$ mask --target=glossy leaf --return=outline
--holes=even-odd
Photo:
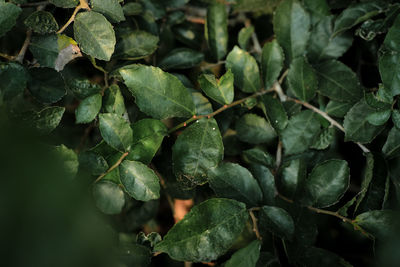
[[[303,189],[303,185],[306,178],[306,165],[303,159],[295,159],[290,161],[283,164],[281,168],[281,173],[280,178],[277,182],[278,187],[278,191],[283,194],[287,197],[291,199],[295,199],[302,194],[301,190]]]
[[[256,163],[261,164],[267,167],[272,168],[275,166],[275,160],[269,153],[262,150],[258,148],[253,148],[243,151],[243,156],[244,160],[248,163]]]
[[[274,130],[268,122],[264,118],[260,117],[255,114],[248,113],[241,117],[236,123],[236,129],[238,138],[242,141],[253,144],[268,143],[274,140],[276,136],[276,134]]]
[[[283,67],[284,59],[284,55],[282,49],[276,40],[274,40],[264,45],[262,52],[261,62],[263,79],[265,88],[270,88],[278,78],[281,71]]]
[[[264,229],[265,228],[272,233],[278,237],[287,239],[291,240],[294,234],[295,228],[294,222],[290,214],[283,209],[278,207],[268,206],[264,206],[261,208],[260,223]]]
[[[262,203],[268,205],[274,205],[275,203],[276,189],[275,184],[275,180],[274,176],[268,168],[262,165],[253,163],[251,163],[249,169],[258,182],[259,185],[263,194],[263,198]]]
[[[96,94],[86,98],[82,101],[81,102],[78,107],[75,111],[76,121],[76,123],[88,123],[94,120],[101,108],[102,102],[102,98],[101,94]]]
[[[288,76],[288,83],[290,88],[297,98],[306,102],[310,101],[315,95],[316,91],[318,87],[318,82],[317,77],[313,69],[307,61],[302,57],[300,57],[292,61],[289,71]]]
[[[262,192],[256,180],[248,170],[238,164],[230,163],[223,163],[216,168],[208,170],[208,180],[211,187],[218,197],[223,197],[237,200],[246,203],[249,207],[253,207],[259,204],[263,197]]]
[[[158,47],[159,38],[156,36],[145,31],[137,30],[120,36],[115,48],[115,52],[112,57],[119,58],[124,58],[132,60],[140,59],[150,55],[154,53]]]
[[[395,211],[389,210],[372,210],[374,211],[369,211],[361,214],[356,217],[355,222],[365,230],[373,235],[377,238],[383,240],[388,238],[394,233],[395,233],[398,228],[399,219],[398,215]]]
[[[203,61],[204,57],[204,55],[200,52],[187,48],[178,48],[173,50],[165,57],[159,62],[158,67],[164,70],[175,69],[186,69],[191,68],[199,64]]]
[[[91,0],[90,3],[92,10],[101,13],[105,16],[112,22],[120,22],[125,20],[123,10],[118,0]]]
[[[10,99],[14,97],[23,92],[26,87],[28,78],[28,74],[25,68],[21,65],[16,63],[11,62],[9,63],[0,63],[0,91],[3,95],[6,100]]]
[[[173,169],[178,180],[189,187],[192,187],[196,185],[207,183],[207,174],[208,170],[217,166],[223,157],[223,147],[222,138],[217,123],[213,118],[209,119],[204,118],[195,122],[183,131],[178,137],[172,149]]]
[[[261,243],[259,240],[254,240],[249,244],[245,247],[235,252],[229,260],[225,262],[223,266],[226,267],[255,267],[260,255]]]
[[[34,113],[32,117],[30,118],[28,123],[35,129],[38,133],[43,135],[48,134],[54,130],[59,124],[62,118],[65,111],[65,107],[61,107],[51,106],[52,107],[47,107],[40,111],[41,112]]]
[[[288,117],[284,108],[282,104],[279,100],[280,99],[276,98],[269,94],[268,94],[261,96],[261,99],[265,109],[265,113],[271,124],[278,133],[285,129],[288,123]]]
[[[244,204],[234,200],[214,198],[206,201],[196,206],[179,222],[172,227],[162,241],[155,246],[155,251],[159,251],[167,253],[172,259],[185,261],[200,262],[200,261],[207,262],[214,260],[225,253],[230,248],[242,231],[248,218],[248,214]],[[197,244],[197,246],[192,246],[192,244]]]
[[[30,28],[35,32],[40,34],[44,34],[51,33],[57,31],[59,26],[57,22],[51,13],[46,11],[36,11],[28,16],[25,20],[24,22],[26,26]]]
[[[122,116],[125,111],[125,106],[124,99],[121,93],[119,86],[115,84],[112,84],[105,92],[104,97],[103,102],[104,100],[103,107],[106,113],[114,113]]]
[[[103,213],[108,214],[116,214],[120,213],[122,209],[125,204],[125,199],[123,190],[116,184],[110,181],[103,180],[105,181],[100,181],[93,186],[93,195],[96,205]]]
[[[252,35],[254,32],[254,28],[253,26],[247,26],[249,27],[244,27],[239,31],[238,38],[238,42],[241,49],[246,50],[250,39]]]
[[[188,91],[176,77],[157,68],[143,65],[131,65],[118,70],[128,88],[135,97],[136,99],[136,103],[143,112],[157,119],[163,119],[173,117],[189,117],[194,115],[194,104]]]
[[[134,161],[124,160],[119,167],[120,171],[120,176],[121,182],[128,194],[137,200],[144,201],[148,201],[154,199],[158,199],[160,196],[160,188],[159,179],[152,169],[140,162]]]
[[[234,84],[242,91],[248,93],[255,92],[261,89],[261,84],[258,64],[254,58],[247,52],[241,49],[236,45],[228,55],[226,59],[226,68],[231,70],[234,75]]]
[[[221,104],[229,104],[233,101],[234,95],[234,78],[232,73],[230,69],[218,80],[215,79],[214,75],[210,74],[202,74],[199,78],[199,83],[201,88],[207,96]]]
[[[64,81],[61,75],[56,71],[52,69],[46,68],[32,68],[29,72],[31,78],[28,83],[28,87],[33,96],[38,100],[43,103],[49,104],[54,103],[58,101],[66,94],[66,90]]]
[[[128,122],[121,116],[116,114],[110,113],[99,114],[99,128],[102,136],[105,142],[112,147],[120,151],[127,151],[131,146],[133,142],[133,133],[131,128]]]
[[[95,58],[108,61],[113,53],[116,40],[114,30],[111,24],[104,16],[99,13],[92,11],[88,12],[82,12],[77,15],[74,21],[74,36],[80,47],[83,52]]]
[[[329,160],[315,166],[309,176],[305,181],[306,203],[314,207],[319,207],[321,208],[330,206],[338,202],[348,188],[350,179],[350,170],[346,161],[342,160]]]
[[[23,10],[19,7],[11,3],[6,3],[2,2],[4,3],[0,3],[0,37],[1,37],[6,33],[13,28],[16,23],[16,21],[22,11]]]
[[[228,16],[225,5],[221,3],[216,2],[207,8],[207,21],[206,28],[208,40],[208,44],[212,55],[216,61],[221,59],[225,56],[227,52],[228,40]]]
[[[275,12],[273,20],[274,30],[277,40],[282,47],[285,55],[286,64],[289,65],[293,59],[304,55],[310,34],[309,30],[310,28],[310,17],[298,0],[286,0],[281,2]]]

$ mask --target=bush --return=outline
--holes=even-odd
[[[51,0],[42,2],[26,0],[0,1],[0,110],[2,179],[1,196],[3,260],[9,266],[184,266],[257,266],[400,266],[398,210],[400,182],[400,106],[397,100],[400,93],[400,5],[396,1],[280,0],[125,0]]]

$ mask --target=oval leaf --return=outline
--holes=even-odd
[[[100,181],[93,186],[93,195],[95,203],[99,210],[106,214],[116,214],[120,213],[125,203],[125,199],[123,190],[116,184],[110,181],[104,180],[105,181]]]
[[[276,136],[276,134],[274,130],[268,122],[264,118],[260,117],[255,114],[248,113],[241,117],[236,123],[237,137],[242,141],[253,144],[268,143],[274,140]]]
[[[283,67],[284,57],[283,51],[282,49],[276,40],[272,40],[274,41],[268,43],[264,45],[262,52],[261,63],[263,76],[264,86],[266,88],[271,88],[274,83],[278,78],[281,71]]]
[[[290,214],[283,209],[278,207],[268,206],[263,206],[261,210],[260,221],[261,228],[265,228],[269,231],[275,235],[280,236],[278,237],[291,240],[293,238],[295,227],[294,222]]]
[[[133,133],[131,128],[129,124],[123,117],[116,114],[110,113],[104,114],[99,114],[99,128],[102,136],[105,142],[112,147],[120,151],[127,151],[131,146],[133,142]]]
[[[222,266],[226,267],[255,267],[259,258],[260,254],[261,243],[259,240],[255,240],[250,243],[250,244],[234,253],[230,259]]]
[[[206,28],[208,40],[208,44],[210,48],[212,55],[216,61],[220,60],[225,56],[227,52],[228,40],[228,15],[226,9],[225,4],[219,3],[217,2],[208,6],[207,13],[207,19]]]
[[[292,61],[289,71],[288,76],[288,81],[289,87],[295,95],[299,99],[306,102],[310,101],[315,95],[316,91],[318,87],[318,82],[317,77],[313,69],[309,64],[304,58],[303,56]]]
[[[225,104],[229,104],[233,101],[234,95],[234,78],[232,73],[230,69],[218,80],[216,80],[214,75],[210,74],[202,74],[198,80],[201,88],[207,96],[214,100],[223,105]]]
[[[78,107],[75,111],[76,121],[76,123],[88,123],[94,120],[101,108],[102,102],[102,98],[101,94],[97,94],[90,96],[81,101],[81,102]]]

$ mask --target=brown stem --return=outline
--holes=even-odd
[[[14,58],[16,57],[12,56],[2,53],[0,53],[0,57],[4,58],[10,61],[14,60]]]
[[[80,0],[80,4],[77,6],[73,12],[73,13],[69,19],[59,31],[57,31],[57,34],[59,34],[63,32],[74,20],[78,12],[82,9],[90,10],[90,8],[87,3],[86,0]]]
[[[282,143],[283,142],[279,141],[277,146],[276,157],[276,165],[275,163],[276,170],[278,170],[281,164],[282,160]]]
[[[30,28],[26,33],[26,37],[23,45],[16,58],[15,59],[17,62],[22,63],[25,56],[25,55],[30,43],[32,35],[32,31]]]
[[[249,214],[251,218],[253,226],[253,231],[255,234],[257,238],[257,239],[262,240],[262,236],[260,234],[257,223],[258,220],[254,214],[254,209],[250,209],[249,212]]]
[[[125,157],[128,156],[129,152],[125,152],[114,165],[110,167],[107,171],[99,176],[93,183],[94,184],[101,180],[101,179],[112,171],[119,166]]]

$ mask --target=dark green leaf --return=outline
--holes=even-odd
[[[296,199],[300,193],[303,194],[301,191],[306,177],[306,166],[305,162],[301,159],[297,159],[284,163],[281,169],[281,174],[278,180],[277,179],[278,191],[285,196],[291,199]]]
[[[142,267],[149,266],[151,262],[152,256],[151,250],[147,247],[135,243],[127,242],[126,243],[122,243],[118,248],[118,254],[120,261],[119,263],[123,266]]]
[[[75,7],[79,4],[79,0],[50,0],[48,1],[58,7],[67,8],[71,8]]]
[[[198,262],[202,261],[207,262],[214,260],[225,253],[230,248],[242,231],[248,218],[248,214],[244,204],[231,199],[219,199],[215,198],[206,201],[196,206],[180,221],[172,227],[162,241],[155,246],[155,250],[167,253],[172,258],[176,260]]]
[[[104,180],[105,181],[100,181],[93,185],[93,195],[95,202],[96,206],[105,214],[119,214],[121,211],[125,203],[125,199],[123,190],[116,184],[110,181]]]
[[[382,150],[382,151],[387,158],[392,158],[397,156],[400,155],[400,130],[395,127],[393,127],[390,131],[387,138],[386,142],[383,147]]]
[[[101,13],[105,16],[112,22],[120,22],[125,20],[123,10],[118,0],[91,0],[90,3],[92,10]]]
[[[207,96],[214,100],[223,105],[225,104],[229,104],[233,101],[234,95],[234,88],[233,84],[234,82],[234,78],[232,73],[229,68],[228,71],[218,80],[216,80],[214,75],[210,74],[202,74],[199,78],[199,83],[201,88]]]
[[[28,122],[38,133],[43,134],[43,135],[48,134],[56,128],[59,124],[65,111],[65,107],[60,107],[53,106],[45,108],[39,112],[33,114],[33,116],[29,118],[29,122]]]
[[[126,110],[125,108],[124,99],[121,93],[119,86],[115,84],[113,84],[105,91],[103,107],[106,113],[114,113],[119,115],[123,115]]]
[[[319,248],[314,247],[310,247],[305,250],[305,253],[301,256],[301,261],[303,265],[303,266],[312,267],[328,266],[345,267],[352,267],[352,265],[337,255],[327,250]]]
[[[194,115],[194,104],[189,92],[176,77],[157,68],[149,66],[139,65],[130,65],[119,70],[119,72],[123,78],[125,83],[130,91],[135,96],[137,104],[141,110],[143,112],[157,119],[163,119],[173,117],[189,117]]]
[[[59,54],[58,37],[54,34],[53,35],[37,36],[33,36],[29,48],[35,58],[42,67],[46,67],[53,68],[55,67],[55,63]]]
[[[317,77],[313,69],[305,59],[304,57],[300,57],[293,60],[290,66],[288,77],[288,83],[290,88],[297,98],[306,102],[310,101],[315,95],[316,91],[318,87],[318,82]]]
[[[129,195],[130,195],[137,200],[148,201],[154,199],[158,199],[160,196],[160,188],[159,179],[152,169],[140,162],[134,161],[124,160],[119,167],[120,171],[120,176],[121,182]]]
[[[266,94],[261,97],[262,102],[264,106],[266,115],[268,118],[271,124],[278,133],[285,129],[288,123],[288,117],[284,108],[282,104],[279,100],[280,99],[276,98],[269,94]]]
[[[363,178],[361,183],[361,187],[359,195],[357,199],[356,206],[354,210],[355,213],[363,200],[367,193],[367,191],[371,182],[373,177],[374,163],[374,157],[372,153],[367,153],[366,155],[365,153],[366,161]]]
[[[165,57],[159,62],[158,67],[159,67],[165,70],[174,69],[186,69],[194,67],[201,63],[203,61],[204,57],[203,53],[187,48],[178,48],[169,52],[167,56]]]
[[[109,61],[114,51],[114,48],[116,41],[114,30],[111,24],[104,16],[99,13],[92,11],[88,12],[82,12],[77,15],[74,21],[74,36],[80,47],[83,52],[97,59]]]
[[[248,113],[243,116],[238,120],[236,122],[236,129],[238,138],[242,141],[253,144],[269,143],[275,139],[276,135],[275,131],[271,126],[264,118],[260,117],[255,114]]]
[[[353,103],[358,101],[363,95],[363,89],[360,84],[354,72],[348,67],[342,63],[338,61],[334,60],[330,60],[318,65],[314,68],[319,78],[319,92],[323,95],[328,97],[333,100],[341,102],[348,102]]]
[[[14,97],[23,92],[26,87],[27,82],[28,78],[26,69],[21,65],[16,63],[11,62],[9,63],[0,63],[0,92],[2,92],[5,100],[8,100]]]
[[[311,25],[315,26],[318,23],[325,18],[330,15],[330,8],[326,0],[303,0],[303,4],[306,10],[309,12],[311,21]]]
[[[314,207],[328,207],[338,202],[348,188],[350,179],[350,170],[346,161],[342,160],[329,160],[315,166],[307,179],[305,183],[306,205],[310,205]]]
[[[262,165],[258,164],[250,164],[250,168],[249,168],[254,177],[258,182],[263,194],[263,199],[262,203],[268,205],[274,205],[275,203],[276,190],[275,185],[275,180],[274,176],[268,168]]]
[[[106,143],[112,147],[120,151],[125,151],[129,150],[133,142],[133,133],[131,128],[128,122],[121,116],[116,114],[110,113],[99,114],[99,128],[102,136]]]
[[[115,48],[115,52],[112,57],[119,58],[123,58],[131,60],[135,60],[143,58],[152,54],[155,52],[158,46],[159,39],[158,36],[153,35],[147,32],[139,30],[135,30],[121,36],[120,36]]]
[[[75,111],[76,121],[76,123],[89,123],[95,119],[101,108],[102,102],[102,98],[101,94],[96,94],[91,96],[90,96],[81,101],[78,107]]]
[[[99,175],[106,172],[109,168],[109,166],[106,160],[101,155],[91,151],[87,151],[79,153],[79,167],[83,169],[88,171],[90,174],[95,175]]]
[[[400,111],[398,109],[394,109],[392,112],[392,119],[394,126],[398,129],[400,129]]]
[[[309,30],[310,26],[310,18],[298,0],[286,0],[281,2],[275,12],[273,20],[274,30],[277,39],[284,51],[286,63],[288,66],[294,58],[301,57],[305,53],[306,47],[310,34]]]
[[[22,10],[21,8],[11,3],[6,3],[2,2],[4,3],[0,3],[0,37],[1,37],[6,33],[13,28],[16,23],[16,21],[20,14]]]
[[[254,28],[253,26],[249,26],[247,27],[243,27],[239,32],[238,37],[238,41],[239,45],[243,50],[247,50],[248,43],[251,37],[254,32]]]
[[[195,113],[198,115],[205,115],[209,114],[213,112],[212,106],[208,99],[205,97],[199,92],[193,92],[191,93],[195,108]]]
[[[58,160],[60,160],[61,167],[62,169],[62,173],[69,179],[74,179],[78,171],[79,163],[77,154],[71,149],[62,144],[62,145],[54,147],[54,151]]]
[[[262,150],[258,148],[254,148],[243,151],[243,156],[244,160],[248,163],[256,163],[261,164],[267,167],[271,168],[275,167],[275,160],[269,153]]]
[[[237,164],[231,163],[223,163],[216,168],[208,170],[208,180],[211,187],[218,197],[223,197],[237,200],[246,203],[249,207],[253,207],[258,205],[261,201],[263,197],[262,192],[256,180],[249,171],[245,168]]]
[[[255,92],[261,89],[261,83],[258,64],[254,58],[247,52],[241,49],[236,45],[233,50],[228,54],[226,61],[226,68],[231,70],[234,75],[234,81],[235,85],[242,91],[248,93]]]
[[[255,240],[250,243],[250,244],[243,248],[235,252],[229,260],[225,262],[223,266],[226,267],[255,267],[260,255],[261,242],[259,240]]]
[[[375,126],[379,126],[384,124],[390,119],[391,113],[391,108],[384,110],[378,110],[367,115],[367,121],[371,124]]]
[[[278,207],[268,206],[263,206],[260,213],[260,224],[271,232],[279,237],[291,240],[293,238],[295,227],[293,220],[289,213],[283,209]]]
[[[274,40],[264,45],[262,52],[261,62],[263,78],[265,88],[271,88],[274,83],[278,78],[281,71],[283,67],[284,57],[283,51],[276,40]]]
[[[328,148],[329,145],[333,142],[334,138],[335,129],[333,127],[329,127],[322,130],[319,134],[314,140],[313,143],[310,148],[321,150]]]
[[[190,187],[197,185],[206,183],[208,170],[217,166],[223,157],[223,147],[222,138],[217,124],[214,118],[208,119],[204,118],[197,121],[184,130],[178,137],[172,149],[173,166],[175,174],[179,181]]]
[[[353,105],[351,103],[343,102],[339,102],[331,100],[327,105],[326,107],[326,111],[328,114],[328,115],[336,117],[343,118]]]
[[[215,60],[219,60],[223,58],[227,52],[228,38],[228,13],[227,15],[225,4],[220,3],[216,2],[208,7],[207,12],[207,21],[206,28],[208,39],[208,44],[210,48],[211,52]]]
[[[372,210],[374,211],[369,211],[361,214],[356,217],[355,222],[357,224],[369,233],[370,233],[379,239],[386,239],[395,233],[398,228],[399,218],[397,212],[390,210]]]
[[[29,72],[31,78],[28,84],[28,87],[33,96],[38,100],[43,103],[49,104],[54,103],[58,101],[66,94],[66,90],[64,81],[61,76],[58,72],[52,69],[46,68],[32,68]]]
[[[24,22],[26,26],[30,28],[35,32],[41,34],[46,34],[51,33],[57,31],[59,26],[57,22],[51,13],[46,11],[36,11],[27,17]]]
[[[123,9],[124,15],[127,16],[133,16],[141,14],[143,12],[143,8],[141,4],[139,3],[134,2],[131,2],[124,4]]]
[[[286,155],[301,153],[307,150],[311,146],[314,139],[320,131],[320,124],[317,119],[317,115],[313,112],[309,110],[305,110],[293,116],[289,121],[288,125],[282,132],[282,140],[283,146]]]

